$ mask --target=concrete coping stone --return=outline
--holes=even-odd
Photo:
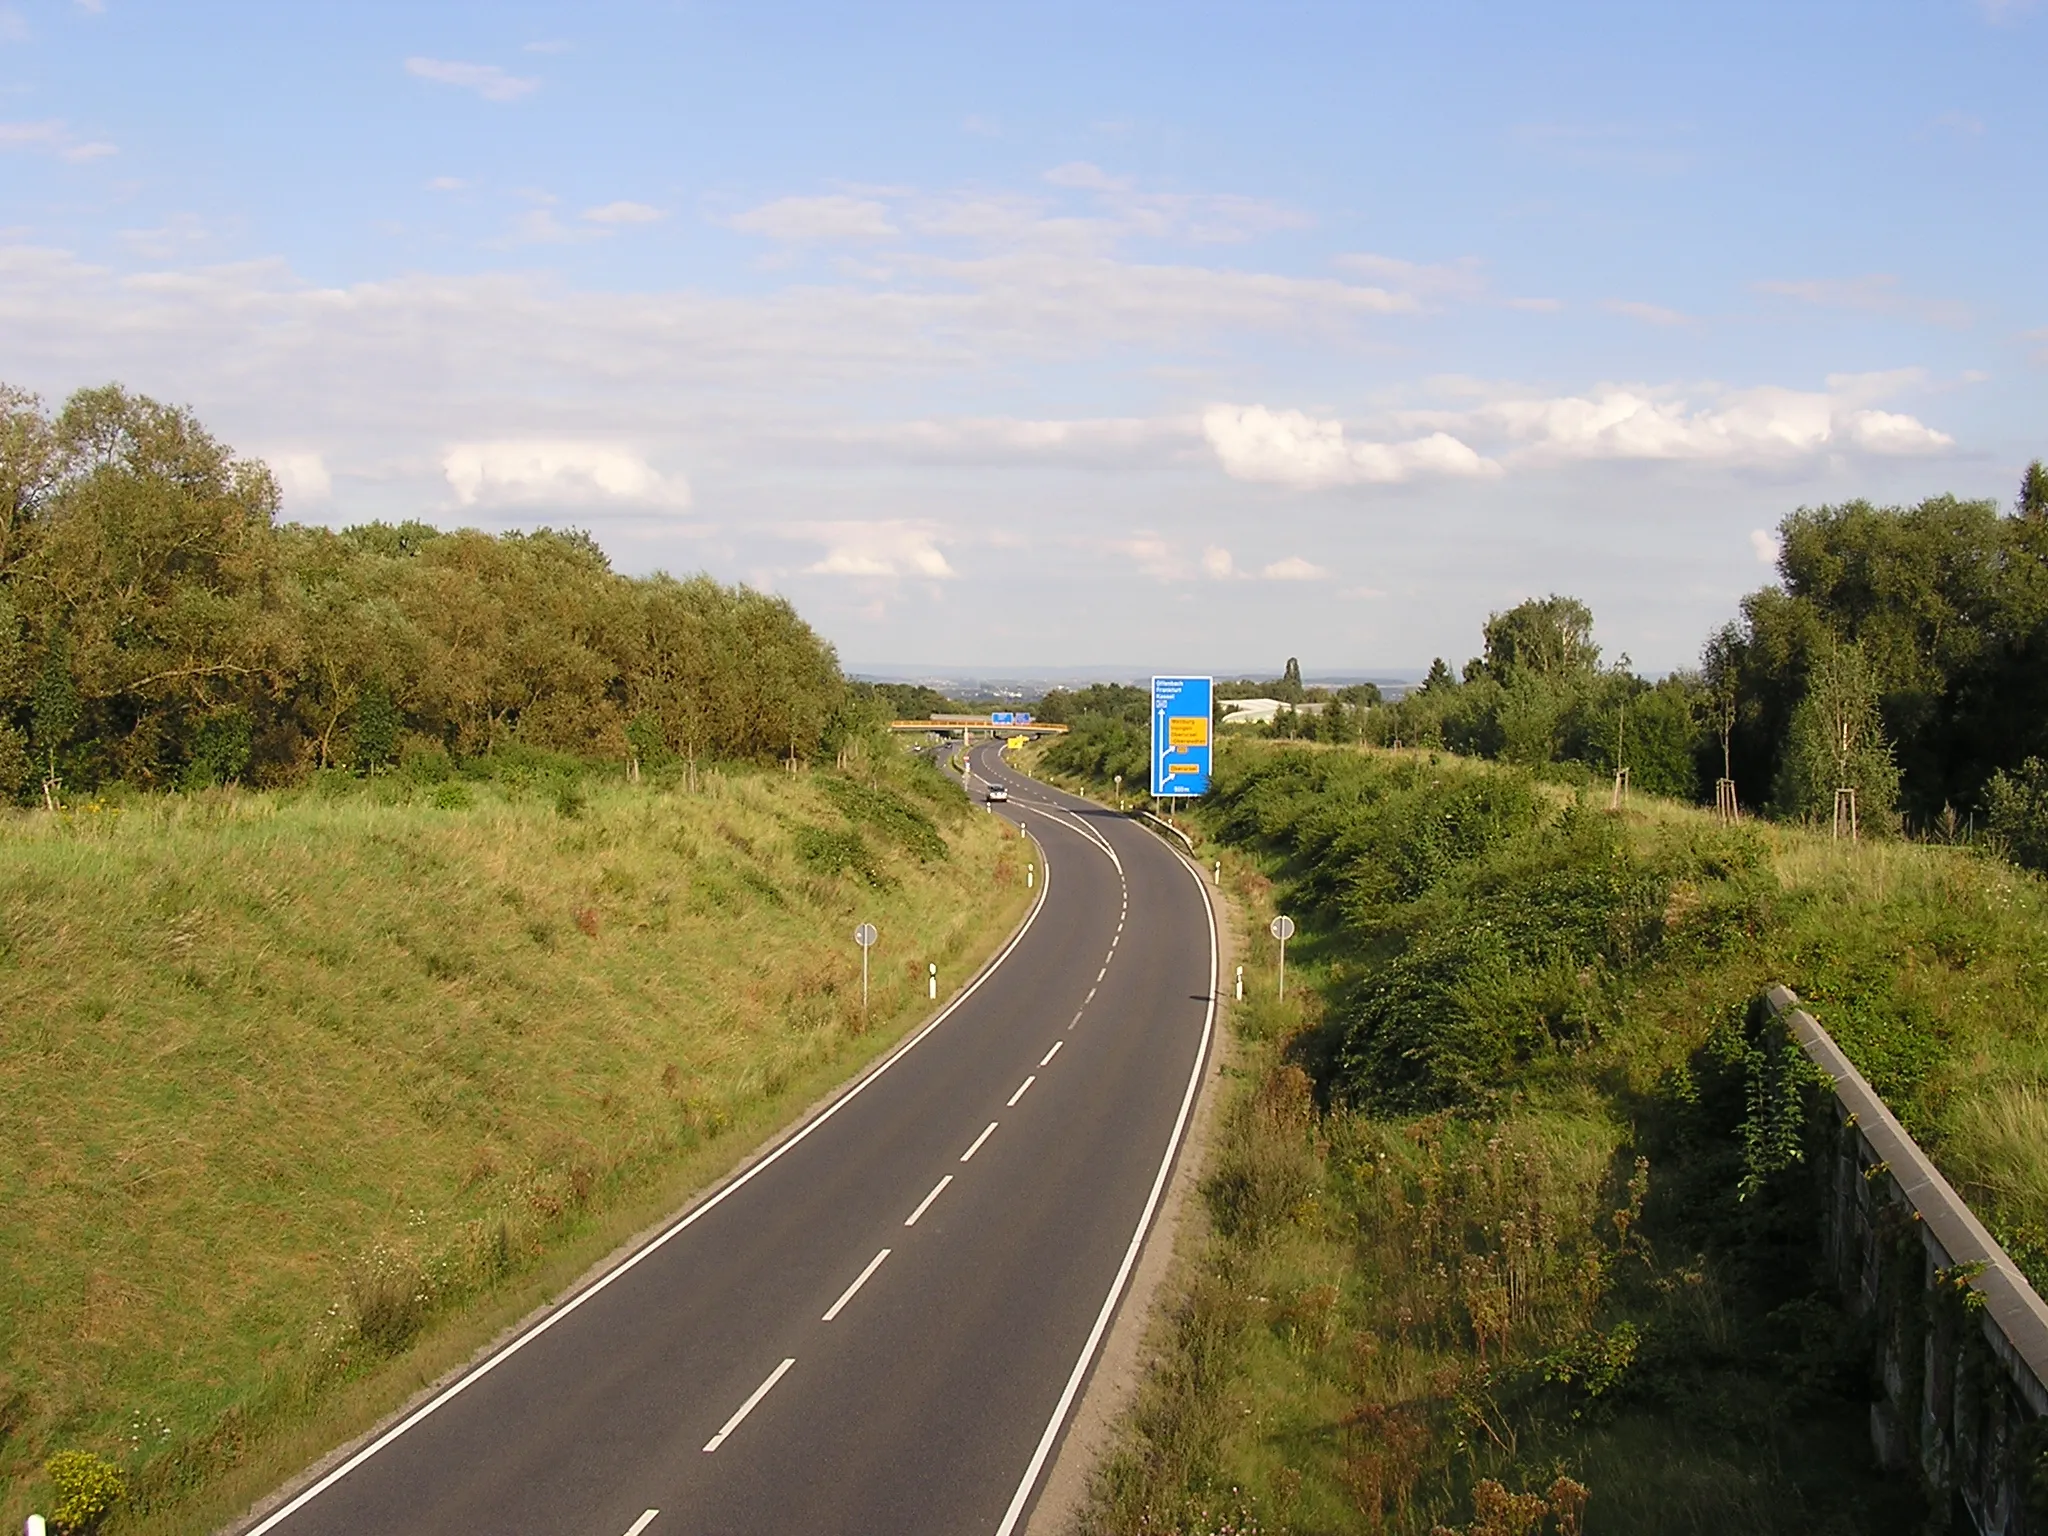
[[[1965,1264],[1982,1266],[1967,1284],[1984,1298],[1982,1321],[1986,1338],[2037,1415],[2048,1416],[2048,1305],[1921,1149],[1834,1040],[1800,1004],[1793,990],[1778,984],[1767,989],[1767,1002],[1811,1060],[1828,1076],[1835,1098],[1901,1195],[1920,1220],[1924,1234],[1948,1267]]]

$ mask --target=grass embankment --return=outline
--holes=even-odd
[[[161,799],[0,821],[0,1432],[0,1525],[47,1497],[38,1469],[53,1450],[83,1446],[117,1462],[131,1490],[115,1530],[204,1529],[392,1405],[687,1195],[926,1012],[925,964],[957,986],[1022,916],[1024,847],[929,769],[884,768],[872,784],[826,775],[708,774],[695,794],[644,787],[461,783]],[[866,1027],[851,926],[864,918],[880,927]]]
[[[1531,1532],[1905,1531],[1925,1518],[1912,1486],[1876,1474],[1867,1448],[1873,1350],[1819,1282],[1811,1183],[1798,1165],[1797,1076],[1747,1007],[1768,980],[1792,984],[2039,1277],[2044,1226],[2042,1107],[2048,906],[2041,883],[1967,850],[1889,843],[1842,847],[1795,828],[1718,826],[1709,815],[1651,801],[1617,817],[1506,770],[1424,756],[1246,746],[1230,749],[1204,823],[1234,885],[1248,945],[1248,1000],[1237,1012],[1240,1088],[1225,1111],[1205,1192],[1213,1229],[1200,1246],[1125,1446],[1101,1476],[1088,1529],[1098,1533],[1426,1531]],[[1281,908],[1298,917],[1285,1006],[1275,1000],[1265,919]]]

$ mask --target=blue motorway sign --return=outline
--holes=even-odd
[[[1213,678],[1207,677],[1156,677],[1152,680],[1151,791],[1156,796],[1198,796],[1208,791],[1212,765],[1212,737]]]
[[[991,725],[1007,725],[1015,723],[1016,718],[1013,712],[991,712]]]

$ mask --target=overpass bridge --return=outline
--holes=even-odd
[[[895,720],[890,723],[890,731],[900,733],[928,733],[970,740],[976,730],[992,736],[1015,737],[1066,734],[1067,725],[1034,721],[1028,714],[996,711],[988,714],[936,714],[921,720]]]

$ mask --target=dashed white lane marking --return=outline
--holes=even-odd
[[[1072,1031],[1078,1024],[1085,1009],[1078,1010],[1068,1026],[1068,1031]]]
[[[969,1161],[998,1127],[998,1122],[991,1122],[962,1155],[960,1159],[961,1164]]]
[[[794,1356],[783,1360],[755,1390],[703,1448],[705,1453],[715,1452],[746,1418],[795,1363]]]
[[[1056,1040],[1051,1048],[1042,1059],[1039,1065],[1041,1069],[1048,1065],[1062,1047],[1064,1042]]]
[[[1035,1081],[1035,1074],[1027,1077],[1008,1101],[1006,1107],[1015,1107],[1018,1102],[1029,1088]]]
[[[823,1316],[821,1322],[832,1322],[892,1252],[889,1248],[884,1248],[872,1259]]]
[[[1103,966],[1099,971],[1097,979],[1098,986],[1106,974],[1107,964],[1106,960]]]
[[[1092,1002],[1098,987],[1092,987],[1084,1000],[1084,1009],[1087,1004]],[[1098,986],[1101,979],[1099,975],[1098,980]]]
[[[639,1536],[652,1523],[659,1513],[658,1509],[649,1509],[640,1516],[626,1532],[624,1536]]]
[[[906,1228],[914,1226],[919,1219],[942,1192],[953,1180],[953,1175],[944,1176],[904,1222]]]

